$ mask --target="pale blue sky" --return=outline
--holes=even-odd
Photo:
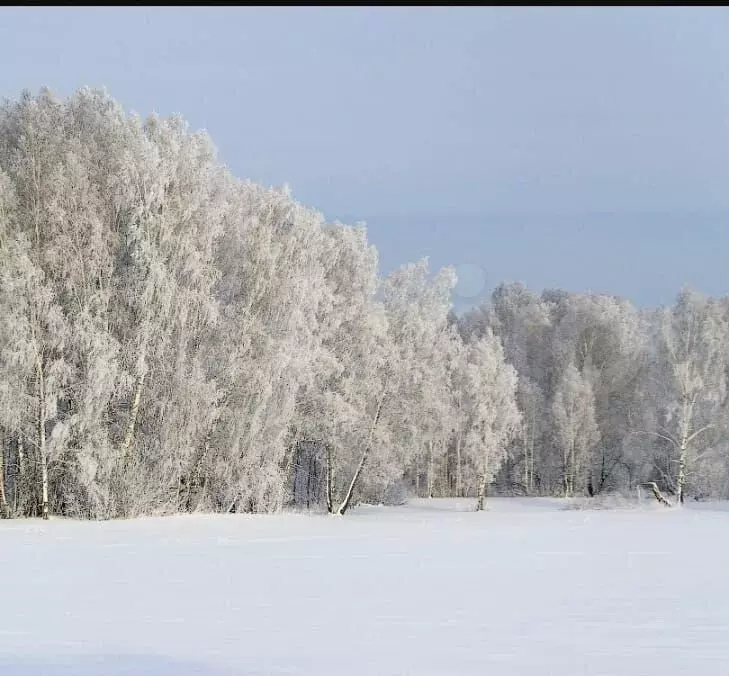
[[[428,254],[433,265],[480,265],[490,287],[501,281],[523,281],[536,291],[548,287],[616,293],[644,306],[670,302],[683,282],[712,295],[729,294],[729,9],[725,8],[209,8],[27,8],[0,8],[0,95],[12,98],[45,85],[64,96],[82,85],[103,86],[130,111],[183,114],[194,128],[206,127],[233,173],[269,184],[289,184],[298,199],[321,210],[328,218],[366,222],[384,270]]]

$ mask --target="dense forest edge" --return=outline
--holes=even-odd
[[[547,290],[537,296],[520,283],[499,285],[487,301],[457,317],[451,305],[456,275],[450,267],[431,273],[427,259],[405,265],[383,278],[364,227],[332,222],[295,200],[287,189],[268,188],[230,175],[205,133],[191,132],[182,118],[130,115],[104,91],[83,89],[62,100],[46,89],[0,106],[0,517],[63,517],[104,519],[192,512],[272,512],[291,507],[343,514],[358,503],[397,503],[409,496],[471,497],[479,510],[489,495],[590,497],[610,493],[633,494],[642,486],[669,507],[689,499],[729,499],[729,297],[711,298],[684,287],[670,308],[639,309],[620,297]]]

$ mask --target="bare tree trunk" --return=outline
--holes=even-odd
[[[484,507],[484,501],[486,496],[487,478],[485,473],[480,479],[477,504],[476,511],[483,511]]]
[[[483,473],[480,479],[478,494],[477,511],[482,511],[484,508],[484,502],[486,495],[488,480],[488,473],[489,468],[488,455],[487,453],[484,458],[484,466]]]
[[[529,481],[527,489],[528,495],[532,495],[534,492],[534,484],[535,464],[534,439],[532,438],[530,451],[529,470]]]
[[[431,439],[428,443],[429,448],[428,469],[427,484],[428,482],[428,497],[433,499],[434,493],[434,462],[433,443]]]
[[[315,482],[316,478],[315,471],[315,465],[316,461],[314,457],[314,453],[309,452],[307,475],[306,492],[306,497],[307,509],[311,508],[311,503],[314,499]]]
[[[676,484],[676,503],[681,506],[684,502],[684,488],[686,480],[686,463],[687,449],[684,442],[680,450],[679,459],[679,466]]]
[[[138,416],[139,409],[144,382],[146,374],[146,368],[139,373],[137,379],[128,423],[120,454],[123,468],[128,461],[128,458],[135,430],[136,421]]]
[[[451,481],[449,457],[447,445],[442,439],[440,442],[441,449],[440,458],[441,458],[440,465],[440,476],[441,488],[440,497],[447,497],[451,495]]]
[[[3,437],[0,441],[1,445],[0,446],[0,519],[5,519],[10,517],[10,511],[6,500],[5,481],[5,464],[4,460],[5,448],[5,438]]]
[[[368,437],[367,443],[350,484],[344,499],[337,510],[337,515],[344,515],[349,507],[354,491],[363,469],[367,458],[370,452],[375,431],[380,418],[382,407],[386,394],[388,382],[386,379],[377,407],[371,428]]]
[[[535,420],[536,414],[533,409],[531,424],[528,428],[531,432],[526,435],[528,439],[525,439],[526,453],[526,477],[525,488],[527,495],[531,495],[533,491],[534,459],[535,427]]]
[[[14,510],[15,514],[20,513],[20,507],[24,505],[25,497],[24,492],[26,488],[25,457],[24,447],[22,437],[19,433],[17,441],[18,447],[18,474],[16,480],[14,500]]]
[[[529,479],[528,492],[530,494],[534,493],[535,455],[536,421],[536,411],[533,411],[530,442]]]
[[[325,447],[326,451],[326,497],[327,511],[331,514],[333,510],[333,481],[332,452],[330,444],[327,443]]]
[[[456,471],[456,496],[460,498],[462,495],[462,467],[461,444],[461,438],[459,433],[456,438],[456,460],[457,464]]]
[[[654,482],[648,482],[650,483],[642,484],[651,488],[653,494],[657,501],[666,506],[671,507],[672,505],[670,501],[662,494],[658,488],[657,484]]]
[[[38,445],[39,457],[41,468],[41,500],[42,518],[46,520],[49,518],[48,493],[48,472],[46,452],[46,441],[45,426],[46,422],[45,401],[45,384],[42,364],[39,355],[36,359],[37,390],[38,402]]]
[[[354,489],[358,481],[370,450],[368,445],[362,455],[344,499],[337,510],[337,515],[344,515],[349,506],[353,495]]]
[[[574,441],[573,441],[565,456],[564,471],[564,479],[565,497],[569,498],[573,496],[574,490],[575,454]]]
[[[681,426],[680,444],[674,444],[678,446],[679,455],[678,464],[678,470],[676,480],[676,504],[680,506],[684,501],[684,492],[686,480],[688,453],[688,448],[693,439],[710,427],[710,425],[692,433],[692,428],[695,398],[691,399],[685,395],[683,399],[683,412]]]
[[[524,457],[524,489],[528,496],[529,490],[528,488],[529,484],[529,453],[528,430],[528,426],[525,422],[523,429]]]

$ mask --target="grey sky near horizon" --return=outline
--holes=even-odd
[[[367,223],[370,239],[379,249],[382,272],[428,254],[433,268],[453,264],[463,275],[457,306],[483,299],[500,281],[522,281],[536,292],[551,287],[618,294],[642,306],[670,303],[684,283],[711,295],[729,294],[729,8],[648,7],[516,8],[294,8],[290,7],[66,8],[0,8],[0,96],[16,98],[25,87],[34,91],[44,85],[63,96],[82,86],[105,87],[128,111],[183,114],[193,128],[206,128],[234,174],[272,185],[288,183],[297,199],[322,211],[328,219]]]

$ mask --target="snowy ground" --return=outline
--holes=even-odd
[[[313,676],[586,676],[729,676],[729,512],[707,503],[678,510],[648,507],[640,510],[564,511],[559,500],[500,499],[485,513],[470,512],[473,502],[445,500],[417,501],[399,508],[360,507],[343,518],[320,516],[191,516],[106,523],[17,521],[0,523],[0,674],[16,676],[210,675],[271,676],[290,674]]]

